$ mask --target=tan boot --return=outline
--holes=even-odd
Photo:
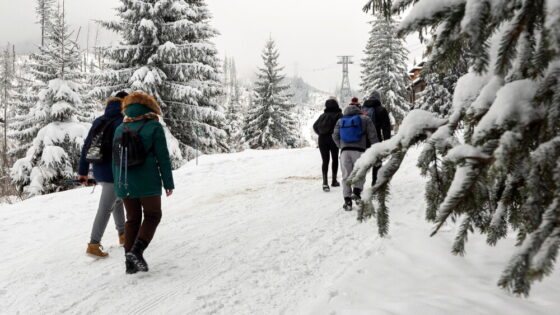
[[[123,234],[119,234],[118,236],[119,238],[119,242],[120,246],[124,246],[125,242],[125,235]]]
[[[102,251],[103,247],[98,243],[88,243],[88,247],[86,251],[87,254],[98,257],[103,258],[107,257],[109,254],[106,252],[104,252]]]

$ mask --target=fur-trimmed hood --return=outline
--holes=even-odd
[[[129,105],[137,104],[142,105],[146,107],[158,115],[162,115],[161,109],[158,103],[153,97],[148,94],[141,92],[134,92],[126,96],[122,103],[122,111],[124,114]]]

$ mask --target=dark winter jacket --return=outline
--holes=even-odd
[[[375,126],[379,141],[383,141],[387,140],[391,138],[391,124],[388,112],[381,104],[380,99],[369,99],[363,104],[363,108],[368,114],[368,115],[372,120]]]
[[[320,137],[326,137],[331,138],[334,131],[335,126],[339,119],[343,117],[342,112],[336,100],[330,99],[326,101],[324,113],[320,116],[314,124],[313,128],[316,134]],[[328,132],[323,134],[319,132],[320,129],[324,130],[328,130]]]
[[[115,188],[117,196],[121,198],[139,198],[153,196],[160,196],[162,193],[162,181],[163,187],[167,190],[174,190],[174,184],[171,163],[163,127],[157,120],[140,120],[132,122],[126,122],[117,128],[114,139],[118,138],[123,132],[125,126],[132,130],[138,130],[144,121],[145,124],[140,133],[144,146],[148,153],[145,161],[142,165],[128,168],[126,172],[113,162],[113,172],[115,175]],[[141,116],[155,111],[148,106],[141,104],[131,104],[126,107],[125,112],[126,116],[133,118]],[[129,100],[130,95],[125,101]]]
[[[345,108],[344,113],[344,117],[350,116],[354,116],[359,115],[361,119],[362,131],[362,137],[360,141],[356,143],[347,143],[343,141],[340,137],[340,128],[341,120],[338,121],[335,127],[335,129],[332,137],[338,148],[342,151],[357,151],[364,152],[369,146],[378,142],[376,130],[370,118],[362,115],[362,113],[358,107],[353,105],[350,105]]]
[[[93,132],[103,123],[103,118],[111,120],[116,119],[109,128],[116,130],[123,120],[123,116],[121,113],[121,103],[122,99],[118,98],[112,98],[108,100],[104,115],[105,116],[95,119],[89,132],[84,142],[79,162],[78,174],[84,176],[88,176],[89,164],[86,160],[87,151],[88,151],[92,143]],[[112,162],[110,157],[106,162],[95,164],[93,166],[93,175],[96,181],[99,182],[113,183],[114,181],[112,170]]]

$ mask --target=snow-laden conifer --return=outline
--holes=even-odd
[[[223,81],[225,90],[223,103],[225,104],[225,118],[224,129],[227,135],[227,142],[230,149],[235,152],[243,149],[245,144],[243,129],[244,121],[244,114],[245,110],[241,98],[241,87],[237,75],[237,71],[234,59],[225,57],[224,61],[223,74],[224,78]]]
[[[11,170],[11,176],[18,189],[22,190],[31,196],[56,191],[63,188],[61,181],[74,177],[83,140],[88,133],[88,124],[80,122],[80,118],[87,109],[83,106],[80,94],[81,85],[75,81],[82,75],[77,71],[80,63],[80,53],[77,43],[72,39],[74,34],[68,30],[64,17],[64,9],[59,9],[47,33],[46,43],[35,57],[34,72],[39,79],[48,82],[39,90],[37,103],[30,109],[25,122],[29,127],[28,134],[34,134],[34,138],[24,157],[16,161]]]
[[[368,97],[375,91],[381,93],[382,103],[395,119],[398,125],[410,109],[410,105],[406,98],[407,94],[407,80],[406,62],[408,55],[408,50],[404,47],[403,40],[396,36],[397,23],[391,19],[387,19],[381,15],[377,15],[375,19],[371,22],[371,27],[370,36],[364,52],[365,56],[361,63],[362,69],[362,73],[361,77],[362,81],[361,86],[362,93]]]
[[[253,103],[248,110],[246,121],[245,132],[246,137],[251,148],[259,148],[264,149],[291,146],[295,145],[299,137],[298,125],[294,115],[294,106],[290,101],[290,97],[287,93],[288,87],[284,82],[285,76],[280,73],[284,69],[278,65],[279,53],[275,46],[275,42],[271,39],[267,41],[262,57],[264,63],[264,67],[259,69],[258,78],[255,84]]]
[[[117,10],[118,20],[101,23],[122,36],[121,44],[105,48],[104,53],[109,60],[106,65],[110,69],[99,76],[100,85],[94,92],[99,96],[106,97],[119,90],[143,91],[154,96],[162,107],[164,121],[173,136],[177,139],[183,153],[187,157],[194,157],[196,148],[208,153],[227,149],[225,134],[221,128],[224,118],[221,107],[217,104],[217,98],[222,92],[219,73],[220,62],[217,56],[217,51],[211,40],[218,33],[209,24],[211,16],[204,0],[146,0],[142,1],[122,0]],[[171,157],[175,160],[181,157],[173,149]]]
[[[475,230],[488,235],[488,244],[493,245],[507,234],[508,230],[516,233],[519,246],[499,281],[499,285],[517,294],[528,295],[532,282],[552,273],[560,242],[560,163],[560,131],[558,122],[560,118],[560,2],[553,0],[536,1],[530,0],[509,1],[493,0],[401,0],[397,1],[371,0],[366,7],[386,13],[399,13],[412,6],[398,27],[401,36],[415,31],[435,30],[435,38],[428,63],[442,71],[453,69],[465,51],[469,48],[472,65],[468,73],[459,78],[454,92],[452,109],[444,121],[424,111],[413,111],[404,121],[399,133],[389,141],[374,145],[359,162],[353,175],[356,179],[365,176],[367,170],[384,158],[390,158],[380,171],[380,179],[376,185],[364,193],[365,207],[361,213],[365,216],[376,214],[381,233],[386,234],[388,226],[388,214],[384,201],[388,191],[388,185],[408,147],[426,139],[419,165],[429,179],[427,186],[428,219],[435,221],[434,234],[447,222],[453,218],[461,221],[453,250],[455,254],[464,254],[468,234]],[[381,203],[380,211],[375,212],[370,200],[375,196]]]

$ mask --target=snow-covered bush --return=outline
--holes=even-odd
[[[380,171],[380,181],[364,194],[366,207],[360,212],[363,217],[376,214],[380,233],[387,234],[388,212],[385,203],[388,196],[388,186],[408,148],[421,141],[426,140],[418,165],[429,178],[426,193],[428,206],[427,217],[436,223],[434,234],[450,219],[460,219],[461,223],[453,250],[455,254],[464,254],[468,233],[477,230],[488,235],[488,244],[493,245],[511,230],[516,231],[519,248],[502,274],[499,285],[518,294],[528,295],[532,281],[541,279],[552,271],[560,243],[560,73],[560,2],[555,0],[532,1],[528,0],[505,1],[501,0],[370,0],[366,8],[386,14],[399,13],[412,6],[399,26],[400,35],[418,31],[435,30],[435,38],[428,63],[444,69],[451,69],[468,46],[471,52],[472,64],[469,72],[458,80],[453,97],[453,106],[446,120],[425,116],[425,124],[414,123],[419,112],[413,111],[405,120],[399,133],[392,142],[374,145],[359,162],[353,175],[355,179],[365,176],[366,171],[384,158],[390,158]],[[371,202],[374,195],[381,204],[376,213]],[[462,141],[456,137],[462,126]]]

